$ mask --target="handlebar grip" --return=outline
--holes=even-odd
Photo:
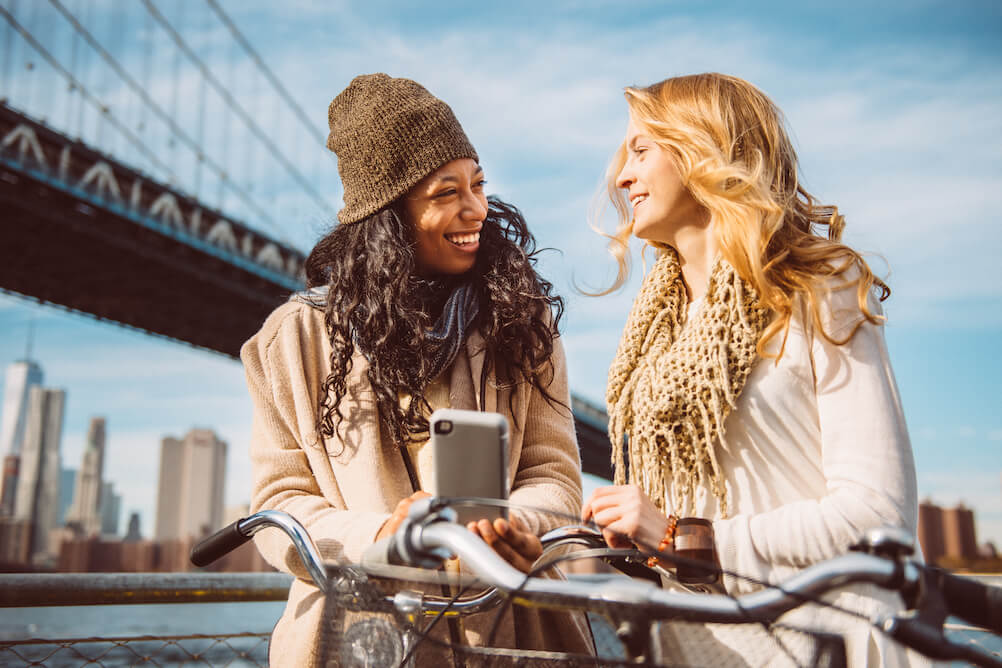
[[[196,544],[190,552],[190,560],[195,566],[202,567],[213,562],[247,542],[251,537],[240,532],[239,525],[244,519],[239,519]]]
[[[395,536],[391,536],[375,542],[364,550],[360,560],[361,565],[405,565],[404,561],[399,554],[396,543]]]
[[[975,625],[989,629],[997,633],[1002,633],[1002,587],[987,585],[967,577],[953,575],[941,569],[934,569],[937,583],[951,613]]]

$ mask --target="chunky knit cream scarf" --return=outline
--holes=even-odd
[[[634,302],[608,378],[607,403],[616,484],[626,484],[623,439],[628,434],[629,482],[640,486],[662,512],[670,490],[673,513],[683,516],[690,507],[695,483],[708,483],[720,504],[722,515],[727,516],[727,495],[715,450],[715,440],[724,438],[724,421],[733,408],[757,358],[756,345],[769,319],[769,310],[760,306],[757,293],[726,261],[718,259],[712,270],[704,302],[686,325],[687,300],[677,253],[669,248],[658,258]]]

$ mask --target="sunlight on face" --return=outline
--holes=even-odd
[[[684,185],[672,154],[654,141],[631,115],[625,140],[627,159],[616,180],[617,187],[627,190],[634,217],[633,235],[641,239],[671,244],[678,227],[691,216],[698,214],[701,208]]]
[[[464,158],[449,162],[427,176],[410,190],[403,199],[405,219],[414,226],[417,269],[421,275],[447,274],[452,275],[464,273],[473,267],[479,246],[480,234],[487,212],[487,201],[484,191],[485,181],[482,168],[472,159]]]

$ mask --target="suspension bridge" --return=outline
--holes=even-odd
[[[334,220],[338,181],[333,156],[323,148],[326,130],[299,105],[217,0],[156,4],[152,0],[108,5],[87,0],[41,0],[0,4],[3,45],[0,55],[0,206],[0,290],[232,357],[273,308],[302,286],[304,251],[313,241],[303,221],[322,227]],[[609,478],[608,449],[602,411],[575,397],[573,404],[585,471]]]

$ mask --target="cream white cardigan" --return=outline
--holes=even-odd
[[[917,534],[917,497],[915,467],[908,433],[881,326],[864,321],[849,342],[839,346],[825,339],[801,313],[794,315],[781,360],[759,359],[725,424],[725,438],[717,450],[729,500],[729,517],[722,518],[713,492],[706,486],[697,488],[692,515],[712,518],[722,567],[764,582],[778,583],[809,565],[842,554],[870,528],[888,525]],[[814,607],[789,618],[806,625],[847,631],[849,666],[908,665],[909,658],[892,641],[843,614]],[[821,310],[824,328],[835,340],[843,340],[863,318],[858,306],[855,287],[843,290],[834,285]],[[860,585],[828,599],[858,612],[869,613],[901,606],[898,596]],[[727,576],[724,583],[730,593],[744,593],[761,588],[755,583]],[[870,297],[871,312],[881,314],[880,303]],[[689,304],[690,315],[701,306],[699,301]],[[781,335],[769,343],[778,352]]]

